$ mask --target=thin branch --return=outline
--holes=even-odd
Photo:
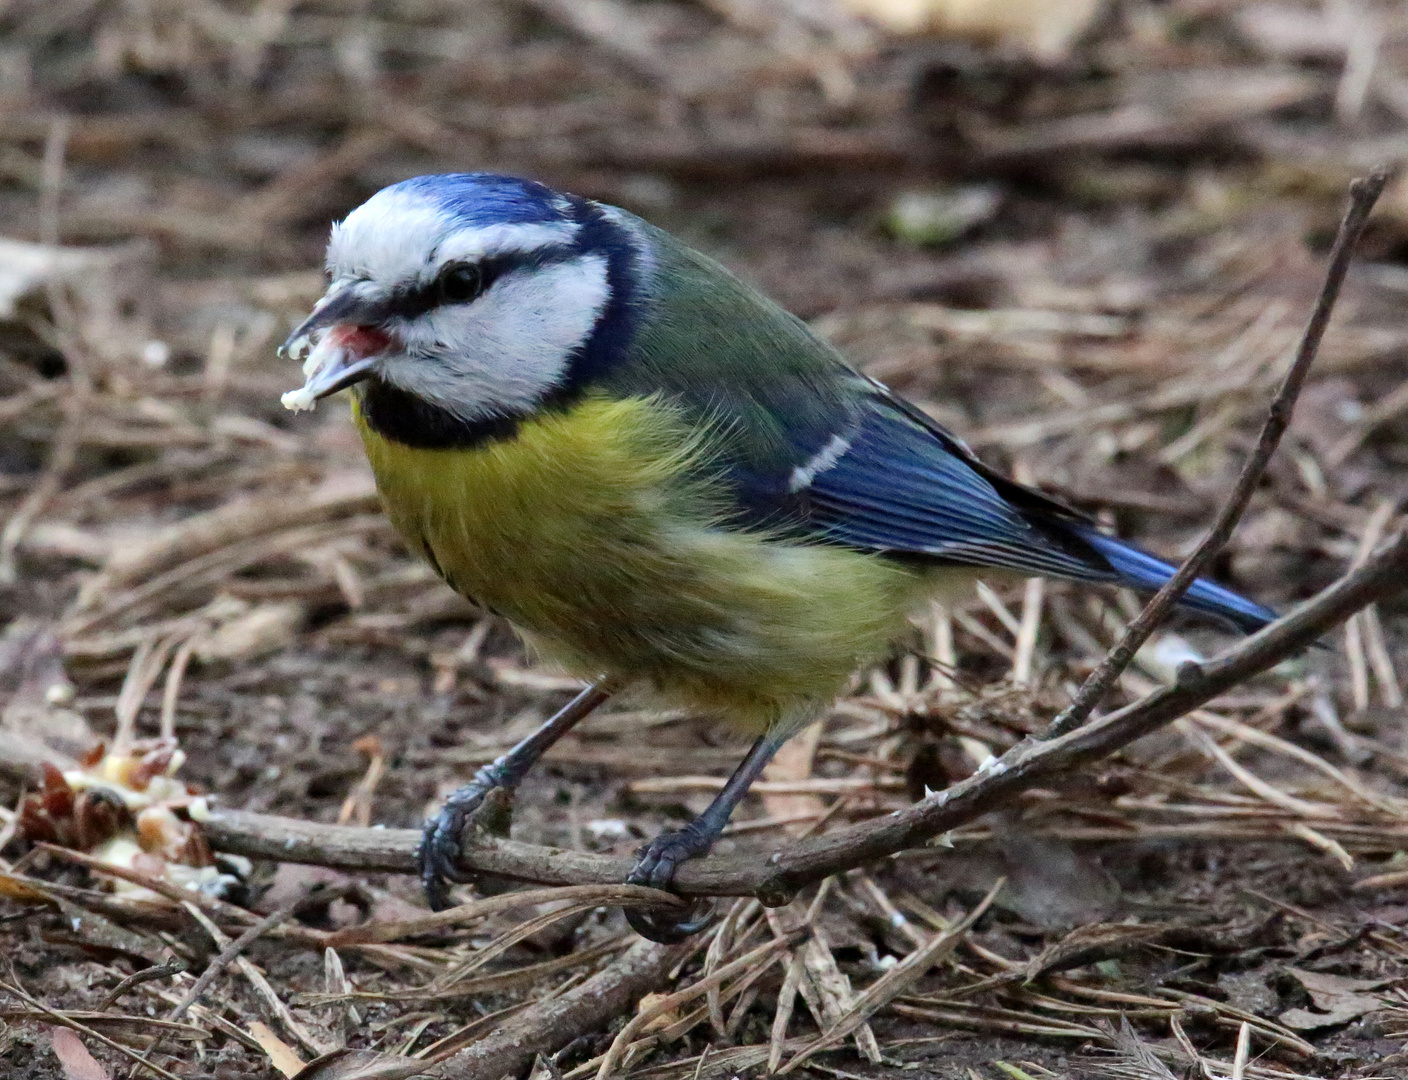
[[[521,1072],[540,1053],[551,1053],[577,1037],[597,1030],[604,1023],[634,1012],[639,999],[665,982],[672,968],[695,950],[691,942],[668,947],[643,940],[636,943],[609,966],[572,990],[538,1003],[514,1015],[487,1036],[438,1064],[436,1072],[447,1080],[491,1080]]]
[[[140,969],[120,980],[98,1005],[96,1011],[100,1013],[105,1012],[122,996],[134,987],[143,983],[183,973],[188,970],[188,965],[184,960],[177,958],[162,964]]]
[[[1323,286],[1304,332],[1294,360],[1272,402],[1257,443],[1211,529],[1165,585],[1154,596],[1128,628],[1120,641],[1084,682],[1073,701],[1051,722],[1046,737],[1056,739],[1084,723],[1142,646],[1192,584],[1227,543],[1247,507],[1291,419],[1294,407],[1329,323],[1358,240],[1390,174],[1382,166],[1350,184],[1349,203],[1333,245]]]
[[[246,957],[231,949],[231,940],[197,905],[188,900],[181,903],[223,952],[231,950],[234,965],[259,997],[264,1001],[272,1015],[304,1050],[315,1056],[323,1054],[326,1050],[293,1014],[279,996],[263,973]]]
[[[822,835],[794,841],[763,859],[755,855],[715,856],[682,864],[674,880],[673,889],[684,896],[754,895],[768,904],[784,903],[804,885],[924,844],[931,838],[969,822],[1026,790],[1107,755],[1165,725],[1303,649],[1366,605],[1408,591],[1408,534],[1398,533],[1361,565],[1296,610],[1203,665],[1184,664],[1176,684],[1055,739],[1023,741],[981,772],[894,814]],[[224,810],[212,812],[203,825],[213,848],[249,856],[364,870],[415,873],[419,830],[358,828],[319,824],[263,814]],[[633,864],[627,859],[486,837],[465,846],[462,865],[474,872],[541,884],[605,884],[623,881]]]
[[[207,965],[206,969],[170,1013],[167,1019],[173,1021],[181,1019],[192,1004],[194,1004],[219,975],[257,939],[290,917],[307,898],[305,894],[286,904],[247,928],[241,935],[223,947],[220,953]]]

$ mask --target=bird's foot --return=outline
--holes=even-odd
[[[668,890],[677,867],[684,862],[708,852],[717,838],[717,833],[698,826],[697,821],[678,831],[663,833],[639,850],[637,865],[627,877],[626,883]],[[683,919],[673,921],[661,909],[625,908],[624,913],[629,924],[640,935],[658,943],[669,944],[681,941],[705,928],[712,920],[713,904],[699,903],[693,906]]]
[[[460,867],[464,835],[470,828],[497,835],[507,835],[509,809],[512,788],[504,783],[504,777],[491,765],[480,769],[470,783],[452,793],[435,816],[426,821],[417,854],[417,861],[424,891],[431,910],[440,911],[452,906],[449,887],[453,884],[467,884],[475,878]]]

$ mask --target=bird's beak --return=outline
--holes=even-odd
[[[391,343],[390,335],[376,326],[385,316],[379,305],[359,296],[346,286],[329,291],[318,303],[308,318],[293,331],[277,352],[295,359],[307,353],[303,367],[305,382],[303,386],[281,396],[284,407],[293,410],[311,410],[317,401],[352,385],[368,376],[376,361]]]

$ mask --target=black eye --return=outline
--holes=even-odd
[[[458,304],[471,302],[483,293],[492,283],[492,276],[486,273],[481,265],[470,263],[456,263],[448,266],[441,271],[437,279],[436,286],[437,296],[440,303]]]

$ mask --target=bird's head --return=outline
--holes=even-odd
[[[526,413],[564,383],[609,308],[631,246],[616,212],[531,182],[485,173],[421,176],[383,189],[334,226],[326,257],[330,284],[310,315],[290,336],[281,349],[296,358],[306,356],[304,386],[283,396],[287,408],[310,409],[318,399],[372,377],[467,422]]]

